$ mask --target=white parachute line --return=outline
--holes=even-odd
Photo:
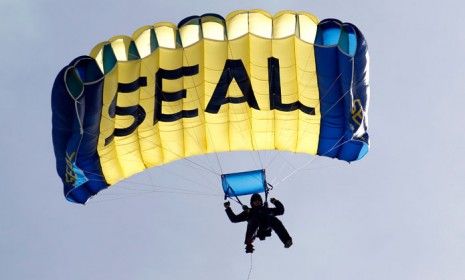
[[[124,198],[134,196],[139,196],[152,194],[157,193],[177,194],[192,195],[208,196],[215,197],[219,197],[223,195],[215,193],[199,192],[187,191],[180,189],[174,189],[170,188],[162,189],[141,190],[136,188],[128,188],[125,186],[118,186],[117,192],[102,192],[95,196],[90,197],[98,200],[101,198],[109,197],[118,198]],[[121,192],[122,190],[126,190],[125,192]]]
[[[182,188],[173,185],[167,186],[163,186],[154,184],[154,183],[150,184],[139,182],[128,178],[120,181],[115,184],[130,184],[134,186],[147,186],[157,188],[176,189],[181,190],[192,191],[192,189],[182,189],[186,187],[180,187]],[[91,179],[88,181],[92,181],[103,182],[108,183],[102,175],[85,170],[82,170],[89,174],[96,176],[102,177],[102,179]],[[196,185],[197,185],[205,189],[209,189],[212,190],[212,188],[211,187],[207,187],[204,185],[198,184],[198,182],[188,179],[184,176],[179,176],[179,173],[177,176],[181,179],[188,181],[190,181]],[[164,170],[170,173],[174,172],[170,171]]]
[[[276,158],[278,157],[279,153],[277,150],[272,150],[274,151],[274,155],[270,155],[268,160],[266,164],[266,168],[272,167],[271,166]]]
[[[260,154],[260,150],[256,150],[256,154],[258,155],[258,159],[260,162],[260,167],[261,169],[265,169],[263,166],[263,162],[261,157]]]
[[[156,194],[166,194],[181,195],[196,196],[213,197],[217,198],[223,196],[218,194],[217,195],[213,194],[205,193],[192,193],[188,192],[170,191],[157,190],[153,190],[153,191],[146,192],[132,193],[111,194],[107,193],[100,194],[97,196],[93,196],[91,200],[88,200],[93,202],[100,201],[109,201],[129,198],[132,197],[138,197],[151,195]]]
[[[172,153],[178,157],[178,160],[184,160],[211,173],[219,176],[220,174],[216,171],[212,169],[210,169],[188,158],[185,158],[176,153],[169,149],[160,145],[156,144],[154,140],[150,139],[148,139],[140,138],[139,141],[149,141],[156,146],[167,151]],[[83,132],[93,136],[98,136],[100,135],[95,135],[91,133],[87,132]],[[134,160],[134,162],[139,162],[139,160]],[[126,144],[129,145],[133,143],[131,143]],[[124,156],[124,154],[121,155]]]
[[[280,162],[279,168],[276,173],[275,171],[275,176],[271,181],[273,186],[275,186],[275,183],[277,179],[281,177],[281,175],[286,169],[286,165],[290,167],[293,171],[294,169],[295,171],[296,167],[292,165],[288,159],[286,157],[286,153],[278,153],[278,157],[282,159]]]
[[[147,195],[159,193],[170,194],[181,195],[194,196],[215,197],[215,198],[223,196],[221,195],[204,194],[198,193],[177,192],[167,191],[152,191],[148,193],[146,193],[124,194],[119,197],[105,198],[104,197],[109,194],[104,194],[97,196],[92,197],[92,199],[88,200],[87,204],[93,204],[100,203],[109,202],[117,200],[126,199],[133,197],[139,197],[143,195]]]
[[[200,191],[193,189],[188,186],[165,186],[146,184],[148,183],[133,185],[133,183],[131,182],[126,182],[122,181],[124,182],[119,182],[118,190],[120,190],[124,189],[130,191],[150,192],[154,191],[177,192],[182,192],[196,194],[205,194],[218,195],[221,193],[217,192],[210,192]],[[151,189],[141,189],[140,186],[144,187],[148,187]]]
[[[118,183],[119,184],[118,189],[124,189],[134,191],[149,192],[155,190],[164,190],[162,189],[177,191],[182,191],[194,193],[204,193],[193,189],[191,189],[186,186],[163,186],[150,183],[150,184],[146,183],[128,182],[123,181]],[[142,187],[148,187],[152,189],[146,189]],[[134,186],[136,183],[137,187],[135,189]]]
[[[286,164],[283,163],[287,163],[287,162],[284,157],[284,153],[277,153],[277,157],[278,157],[283,160],[281,160],[278,168],[277,171],[274,172],[274,176],[272,180],[270,180],[271,184],[274,186],[277,179],[281,177],[281,175],[285,170]]]
[[[75,163],[78,157],[79,152],[82,141],[84,137],[84,132],[82,120],[80,118],[77,105],[78,103],[79,102],[75,100],[74,105],[75,109],[76,117],[79,123],[80,129],[80,137],[78,145],[76,149],[76,154],[74,158],[74,162],[72,163]]]
[[[137,186],[148,187],[152,187],[162,189],[164,188],[171,189],[186,191],[193,192],[198,192],[197,190],[193,189],[189,186],[178,185],[174,185],[164,186],[159,184],[153,183],[142,183],[130,180],[130,181],[123,180],[123,181],[117,183],[123,185],[125,184],[129,186],[134,185],[132,184],[137,184]]]
[[[293,169],[296,169],[296,167],[292,164],[290,160],[286,158],[286,154],[283,154],[282,157],[285,162]],[[294,152],[293,154],[295,154]]]
[[[338,166],[334,164],[326,164],[328,165],[316,166],[309,166],[309,168],[303,168],[299,170],[301,171],[313,171],[323,169],[337,168]]]
[[[282,179],[277,183],[273,186],[277,186],[279,185],[290,177],[292,176],[301,170],[305,167],[313,162],[317,157],[313,157],[313,158],[309,160],[303,165],[293,171]],[[323,156],[333,150],[343,145],[349,141],[350,140],[347,140],[338,145],[338,144],[344,137],[345,136],[341,136],[334,146],[323,154],[320,156]]]
[[[133,185],[128,182],[124,182],[125,185],[120,185],[123,183],[119,182],[116,188],[112,187],[113,192],[104,192],[100,193],[97,197],[106,196],[120,196],[122,197],[130,195],[138,194],[142,195],[144,194],[159,193],[187,194],[195,195],[216,196],[223,196],[218,192],[208,192],[191,190],[186,188],[187,187],[182,188],[170,186],[156,186],[145,184],[145,187],[150,187],[150,189],[141,188],[141,184]]]
[[[124,179],[114,184],[124,184],[124,183],[128,184],[132,184],[140,186],[151,186],[155,187],[164,188],[161,186],[153,185],[149,185],[146,183],[135,181],[128,178],[129,179]],[[89,181],[102,182],[107,183],[107,182],[103,176],[99,174],[88,171],[84,169],[83,171],[88,174],[89,174],[103,178],[101,179],[93,179],[95,178],[89,179]]]
[[[269,150],[261,150],[260,152],[261,160],[263,165],[262,169],[267,169],[267,165],[269,158],[270,154]]]
[[[253,253],[251,253],[250,256],[250,265],[247,277],[247,280],[249,280],[252,272],[253,266]]]
[[[215,174],[216,175],[220,175],[217,173],[213,173],[215,172],[207,169],[204,168],[207,168],[202,165],[197,163],[192,160],[188,159],[185,159],[184,163],[189,163],[193,164],[189,166],[192,166],[190,167],[199,168],[199,167],[203,170],[205,170]],[[103,178],[105,177],[101,175],[94,173],[91,172],[86,170],[87,173],[99,176]],[[183,179],[187,180],[185,176],[177,174],[178,177]],[[190,181],[200,186],[202,186],[203,185],[197,184],[199,183],[191,180]],[[164,167],[164,165],[160,165],[157,167],[162,168]],[[168,172],[173,173],[175,173],[169,170],[166,170]],[[163,149],[167,149],[166,148],[159,146]],[[211,179],[207,176],[203,177]],[[138,163],[138,159],[133,161],[137,161]],[[152,140],[148,140],[146,141],[150,141]],[[129,179],[124,179],[127,180]],[[181,159],[180,157],[179,159]],[[103,179],[102,181],[104,181]]]
[[[225,173],[224,172],[222,167],[221,162],[219,159],[219,153],[215,152],[216,158],[218,165],[220,168],[221,174]]]
[[[162,168],[168,172],[175,175],[175,176],[187,181],[189,181],[200,186],[202,186],[200,183],[195,180],[189,178],[183,174],[180,174],[171,170],[165,166],[161,166],[161,168]],[[208,189],[212,189],[211,185],[215,185],[218,183],[211,184],[211,182],[212,178],[211,178],[208,176],[203,176],[201,181],[203,184],[208,182],[205,182],[205,179],[206,180],[210,181],[210,183],[208,183]],[[200,170],[197,166],[193,166],[189,164],[189,161],[184,161],[183,163],[187,165],[191,168],[195,168]],[[195,174],[197,175],[198,173],[196,172]]]
[[[201,186],[203,188],[207,189],[212,190],[211,181],[210,183],[206,182],[205,183],[206,179],[209,181],[210,181],[210,177],[208,176],[203,176],[203,179],[205,180],[197,181],[188,177],[183,174],[180,174],[177,172],[172,171],[170,168],[163,166],[160,167],[163,168],[162,173],[165,172],[167,172],[175,175],[173,176],[183,180],[188,181],[194,184],[195,185]],[[192,168],[197,168],[194,166],[189,166]],[[208,184],[206,188],[204,184]],[[196,171],[195,174],[198,174]]]

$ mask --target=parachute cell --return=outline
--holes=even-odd
[[[94,47],[89,56],[78,57],[58,74],[52,91],[53,139],[58,173],[63,180],[66,199],[82,203],[101,190],[150,167],[157,166],[182,158],[214,152],[249,150],[282,150],[336,158],[350,162],[361,158],[368,152],[367,116],[369,91],[368,84],[368,53],[366,41],[356,26],[333,19],[319,21],[314,15],[303,12],[283,11],[273,16],[261,10],[235,11],[225,18],[215,14],[188,17],[178,24],[160,23],[139,28],[132,36],[116,36]]]

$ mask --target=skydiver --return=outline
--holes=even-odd
[[[271,236],[271,230],[274,230],[283,243],[285,248],[289,248],[292,244],[292,239],[282,223],[276,216],[284,214],[284,207],[282,203],[275,198],[271,198],[270,201],[275,207],[270,209],[266,204],[264,206],[262,198],[259,194],[252,194],[250,202],[251,208],[243,204],[243,212],[237,215],[233,212],[230,206],[230,202],[228,201],[224,203],[226,213],[231,222],[235,223],[247,221],[247,227],[245,239],[246,248],[245,249],[246,253],[251,253],[255,250],[252,244],[256,236],[261,240],[264,240],[267,236]]]

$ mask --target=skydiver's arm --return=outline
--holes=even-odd
[[[228,217],[232,223],[236,223],[240,222],[247,221],[248,216],[248,212],[246,211],[244,211],[237,215],[234,213],[230,207],[226,208],[225,210]]]
[[[272,215],[276,216],[285,214],[284,213],[284,208],[283,204],[279,201],[275,199],[270,200],[270,202],[274,204],[275,208],[269,208],[272,213]]]

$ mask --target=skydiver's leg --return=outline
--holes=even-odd
[[[265,240],[265,238],[271,236],[271,230],[272,230],[270,226],[269,226],[267,222],[266,224],[260,224],[256,235],[261,240]]]
[[[246,232],[245,241],[246,246],[245,251],[247,253],[253,253],[254,249],[252,242],[253,242],[255,233],[256,233],[259,226],[259,224],[258,220],[254,219],[249,219],[251,220],[248,220],[247,228]]]
[[[289,234],[288,232],[282,223],[278,218],[274,217],[270,217],[269,222],[269,223],[271,227],[276,233],[280,239],[285,245],[289,243],[292,239]]]
[[[254,236],[259,226],[259,221],[255,219],[250,219],[248,221],[246,233],[245,240],[245,244],[251,244],[253,241]]]

